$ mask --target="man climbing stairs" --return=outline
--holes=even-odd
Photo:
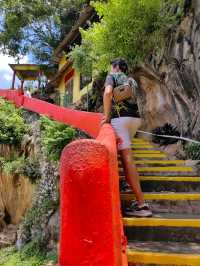
[[[142,189],[143,189],[146,201],[150,204],[153,212],[153,217],[149,218],[136,218],[131,216],[131,212],[126,211],[129,205],[131,200],[134,200],[134,195],[129,187],[124,180],[123,171],[119,162],[121,185],[121,196],[123,216],[123,221],[128,242],[128,249],[127,253],[130,266],[135,265],[200,265],[200,177],[198,177],[192,167],[185,165],[185,161],[181,160],[172,160],[168,159],[167,155],[156,148],[148,141],[136,138],[133,141],[133,155],[141,180]]]

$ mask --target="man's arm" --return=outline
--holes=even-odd
[[[106,86],[105,89],[103,98],[104,114],[104,118],[102,122],[103,123],[110,123],[111,114],[112,102],[113,93],[112,90],[113,92],[113,87],[110,85]]]

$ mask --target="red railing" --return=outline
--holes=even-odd
[[[62,153],[60,164],[60,173],[61,179],[60,183],[61,199],[61,218],[60,243],[59,266],[127,266],[126,245],[121,222],[119,191],[119,183],[116,141],[115,135],[111,126],[107,124],[100,129],[101,114],[90,113],[73,110],[47,103],[43,101],[18,95],[17,91],[5,90],[0,90],[0,95],[13,102],[18,106],[22,106],[26,109],[39,113],[81,129],[92,135],[96,140],[92,139],[78,140],[73,142],[66,146]]]
[[[98,113],[87,112],[83,112],[63,107],[58,106],[41,100],[33,98],[29,98],[19,94],[17,90],[0,90],[0,96],[5,98],[16,104],[18,107],[22,107],[26,109],[40,114],[45,115],[57,121],[79,128],[88,133],[93,137],[97,137],[100,127],[99,128],[101,117],[102,119],[102,114]]]

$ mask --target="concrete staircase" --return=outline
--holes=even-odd
[[[123,221],[125,229],[125,233],[128,239],[128,258],[130,266],[135,265],[191,265],[200,266],[200,177],[198,177],[192,167],[185,165],[185,161],[179,160],[171,160],[167,158],[167,155],[160,151],[147,141],[135,138],[133,141],[133,155],[141,180],[142,187],[145,194],[145,199],[150,205],[153,211],[153,217],[149,218],[140,218],[128,217],[124,209],[129,206],[130,201],[134,199],[134,195],[129,187],[125,182],[122,168],[120,163],[121,196],[123,213]]]

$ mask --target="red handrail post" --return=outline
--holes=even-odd
[[[60,181],[61,199],[61,219],[60,242],[60,256],[58,266],[127,266],[126,245],[126,241],[124,237],[120,210],[119,183],[116,143],[115,135],[111,126],[107,124],[103,126],[99,133],[99,126],[102,115],[100,114],[83,112],[60,107],[45,102],[37,99],[32,99],[19,95],[17,91],[7,90],[0,90],[0,96],[1,96],[15,103],[18,107],[22,106],[26,109],[32,111],[49,116],[55,120],[66,123],[84,130],[95,137],[99,134],[96,140],[81,140],[73,142],[64,149],[61,158],[60,167],[61,183]]]
[[[60,184],[61,194],[61,220],[60,243],[60,253],[59,266],[69,266],[80,265],[87,266],[120,266],[128,264],[123,264],[122,252],[121,220],[119,198],[119,178],[117,172],[117,157],[114,133],[109,125],[105,125],[102,130],[97,140],[81,140],[73,142],[65,148],[62,154],[60,164],[60,170],[61,180]],[[104,135],[104,143],[100,142]]]

